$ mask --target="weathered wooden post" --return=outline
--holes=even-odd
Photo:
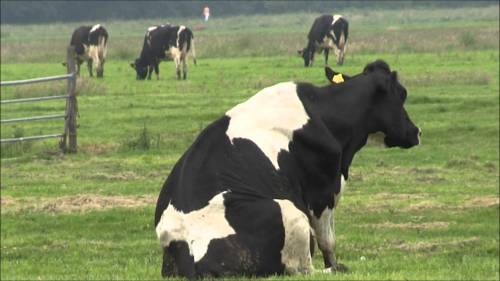
[[[77,153],[77,124],[76,119],[78,112],[77,106],[76,91],[76,81],[77,77],[76,73],[75,50],[73,46],[69,46],[67,50],[67,74],[73,74],[72,77],[68,78],[67,91],[68,97],[66,107],[66,114],[65,135],[64,140],[62,146],[64,151],[70,153]],[[69,139],[69,148],[66,144],[66,139]]]

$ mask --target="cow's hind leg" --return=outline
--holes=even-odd
[[[168,247],[164,248],[163,262],[162,267],[161,273],[163,277],[180,276],[188,278],[189,280],[193,280],[196,276],[194,260],[190,253],[188,244],[184,241],[172,241]]]
[[[92,64],[93,66],[93,61],[94,60],[91,59],[87,60],[87,65],[89,73],[89,76],[92,77],[93,77],[93,69],[91,68],[93,68]]]
[[[155,75],[156,73],[157,79],[158,80],[160,80],[159,71],[159,62],[156,62],[154,65]]]
[[[176,67],[176,71],[177,79],[181,80],[181,64],[179,56],[176,56],[174,59]]]
[[[184,54],[181,59],[182,63],[183,75],[183,79],[186,80],[187,76],[187,54]]]
[[[77,76],[81,75],[80,74],[80,70],[82,62],[81,60],[77,60],[77,64],[76,62],[77,66],[77,70],[76,73],[77,71]]]
[[[328,64],[329,49],[327,47],[324,51],[325,61],[325,66],[329,65]]]
[[[153,65],[148,65],[147,70],[147,80],[151,80],[151,76],[153,71],[153,67],[154,69]]]

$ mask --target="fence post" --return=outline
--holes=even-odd
[[[76,119],[78,112],[76,94],[76,81],[77,77],[76,74],[75,53],[75,49],[72,45],[67,48],[67,72],[74,75],[68,79],[67,92],[68,96],[66,108],[66,117],[65,132],[65,136],[61,144],[61,148],[66,152],[71,153],[77,153],[77,126]],[[66,139],[70,140],[69,141],[69,148],[66,144]]]

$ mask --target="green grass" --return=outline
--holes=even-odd
[[[187,81],[176,81],[173,62],[161,63],[161,81],[137,81],[128,63],[138,52],[147,21],[106,23],[112,38],[104,79],[90,79],[84,70],[79,83],[78,153],[72,156],[58,153],[56,139],[1,147],[1,279],[160,279],[161,252],[153,227],[154,201],[172,166],[203,128],[233,106],[245,100],[264,87],[283,81],[307,81],[320,85],[327,84],[319,55],[315,67],[306,69],[294,51],[304,44],[305,33],[315,15],[305,14],[240,17],[213,20],[206,29],[195,33],[197,37],[198,67],[191,64]],[[499,86],[498,5],[484,8],[430,10],[376,11],[368,18],[362,10],[350,11],[352,39],[344,66],[334,69],[350,74],[359,73],[365,64],[378,58],[386,60],[399,74],[409,93],[406,109],[423,131],[423,145],[410,150],[385,149],[371,142],[355,157],[351,170],[351,177],[336,214],[337,257],[351,269],[348,273],[268,278],[274,280],[374,280],[401,279],[454,280],[499,280]],[[1,81],[60,74],[64,71],[59,58],[73,25],[29,25],[27,30],[40,40],[30,41],[17,37],[17,31],[27,26],[2,26]],[[63,101],[1,106],[1,119],[64,112]],[[62,120],[2,126],[1,137],[59,132],[63,126]],[[38,86],[2,87],[1,99],[58,94],[64,91],[64,82]],[[47,44],[36,53],[22,53],[23,48],[28,48]],[[52,38],[50,31],[59,28],[65,32]],[[313,261],[321,269],[321,256],[317,252]],[[132,206],[121,203],[123,198],[139,204]],[[103,199],[98,208],[83,209]],[[260,38],[270,40],[268,46],[261,46]],[[81,206],[82,210],[68,209],[68,204]]]

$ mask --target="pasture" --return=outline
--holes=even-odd
[[[203,30],[194,30],[198,66],[190,65],[187,81],[176,81],[173,62],[161,62],[160,67],[161,80],[137,81],[129,63],[139,55],[146,26],[167,21],[190,26],[202,24],[198,19],[165,19],[103,22],[111,36],[103,80],[91,79],[83,66],[79,85],[78,154],[61,155],[54,140],[1,146],[1,279],[149,279],[160,279],[161,251],[153,226],[154,208],[159,191],[171,168],[201,130],[233,106],[245,100],[263,88],[285,80],[306,81],[319,85],[325,85],[322,55],[317,55],[314,67],[306,69],[296,51],[304,46],[307,32],[316,14],[303,13],[211,19]],[[397,72],[409,93],[406,108],[413,120],[423,130],[422,145],[409,150],[387,149],[372,140],[354,159],[348,184],[336,214],[337,258],[351,269],[346,273],[268,278],[274,280],[369,280],[406,279],[499,280],[499,29],[498,2],[488,6],[468,7],[454,9],[348,10],[342,12],[350,21],[350,40],[344,66],[334,66],[334,57],[330,55],[330,64],[335,70],[349,74],[358,74],[367,63],[381,57]],[[57,23],[38,25],[1,25],[1,81],[63,74],[65,70],[61,65],[72,30],[80,24]],[[1,119],[64,112],[63,101],[50,101],[30,104],[2,105]],[[62,121],[2,125],[1,138],[62,131]],[[65,84],[56,82],[40,86],[2,87],[1,99],[62,94]],[[322,267],[322,259],[318,250],[313,260],[317,269]]]

